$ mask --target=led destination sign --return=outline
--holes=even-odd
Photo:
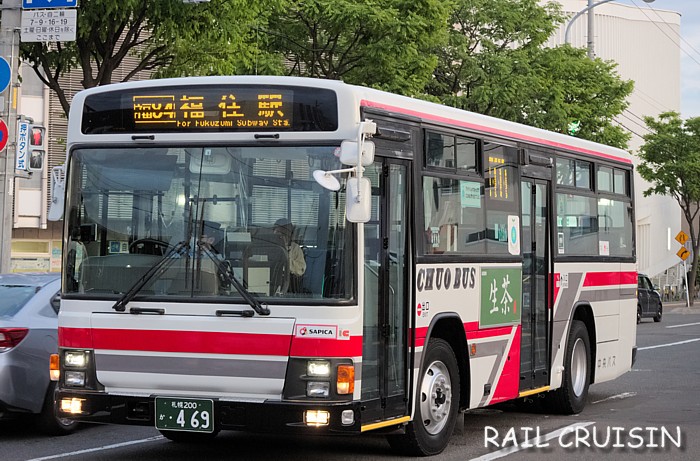
[[[334,131],[337,127],[337,107],[336,96],[333,91],[315,88],[245,85],[203,86],[199,85],[128,90],[93,94],[86,98],[83,110],[82,133],[87,134],[177,132],[307,131]]]

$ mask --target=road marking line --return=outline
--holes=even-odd
[[[665,328],[677,328],[681,327],[690,326],[700,325],[700,322],[695,322],[697,323],[693,323],[677,325],[666,326]]]
[[[652,349],[672,346],[686,344],[694,342],[700,341],[700,337],[695,339],[691,339],[689,340],[672,343],[653,346],[644,347],[636,349],[639,351]]]
[[[573,432],[578,427],[586,427],[595,423],[593,422],[582,422],[580,423],[575,423],[565,427],[561,428],[532,440],[528,440],[529,446],[525,447],[515,446],[510,446],[499,450],[470,460],[471,461],[488,461],[493,460],[507,456],[513,453],[528,449],[534,446],[540,445],[559,436],[566,431]]]
[[[64,453],[37,458],[32,459],[27,461],[41,461],[83,454],[100,451],[108,450],[138,444],[162,440],[166,437],[160,436],[155,436],[149,438],[131,441],[115,444],[94,448],[81,450],[72,452]]]
[[[621,399],[623,399],[636,396],[638,394],[635,392],[626,392],[624,393],[615,395],[596,401],[592,402],[592,404],[595,404],[603,402],[610,400]]]

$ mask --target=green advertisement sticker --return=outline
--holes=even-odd
[[[485,327],[514,324],[519,324],[520,318],[522,283],[522,273],[520,268],[487,268],[481,270],[481,292],[480,327]]]

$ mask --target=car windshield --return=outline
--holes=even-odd
[[[23,306],[30,300],[33,295],[37,292],[38,288],[35,286],[12,284],[2,284],[0,287],[0,298],[2,301],[0,304],[0,316],[11,317],[18,313]]]
[[[344,191],[332,192],[322,188],[312,179],[313,170],[340,169],[336,146],[215,147],[105,148],[76,149],[71,154],[66,210],[67,249],[64,253],[63,288],[65,295],[90,296],[116,299],[133,288],[149,270],[166,256],[173,259],[156,272],[137,292],[140,297],[214,298],[241,302],[241,294],[231,284],[232,275],[251,293],[272,302],[286,299],[348,300],[354,292],[353,268],[354,260],[353,226],[346,225]]]

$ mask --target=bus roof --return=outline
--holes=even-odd
[[[269,85],[326,88],[335,91],[338,97],[338,106],[343,108],[338,115],[338,130],[331,132],[281,132],[278,140],[331,139],[348,139],[356,136],[356,125],[361,115],[361,108],[368,108],[420,119],[425,122],[447,127],[460,128],[492,137],[513,140],[545,148],[556,149],[631,164],[631,155],[624,150],[562,134],[430,102],[364,87],[346,84],[340,81],[299,77],[273,76],[211,76],[148,80],[107,85],[84,90],[75,95],[70,111],[68,140],[69,144],[95,141],[94,135],[86,135],[81,132],[81,124],[85,99],[91,95],[121,90],[160,89],[172,86],[188,86],[194,88],[199,85]],[[253,140],[254,130],[248,132],[204,133],[168,133],[158,134],[158,141],[200,141]],[[100,142],[132,142],[132,133],[100,135]]]

